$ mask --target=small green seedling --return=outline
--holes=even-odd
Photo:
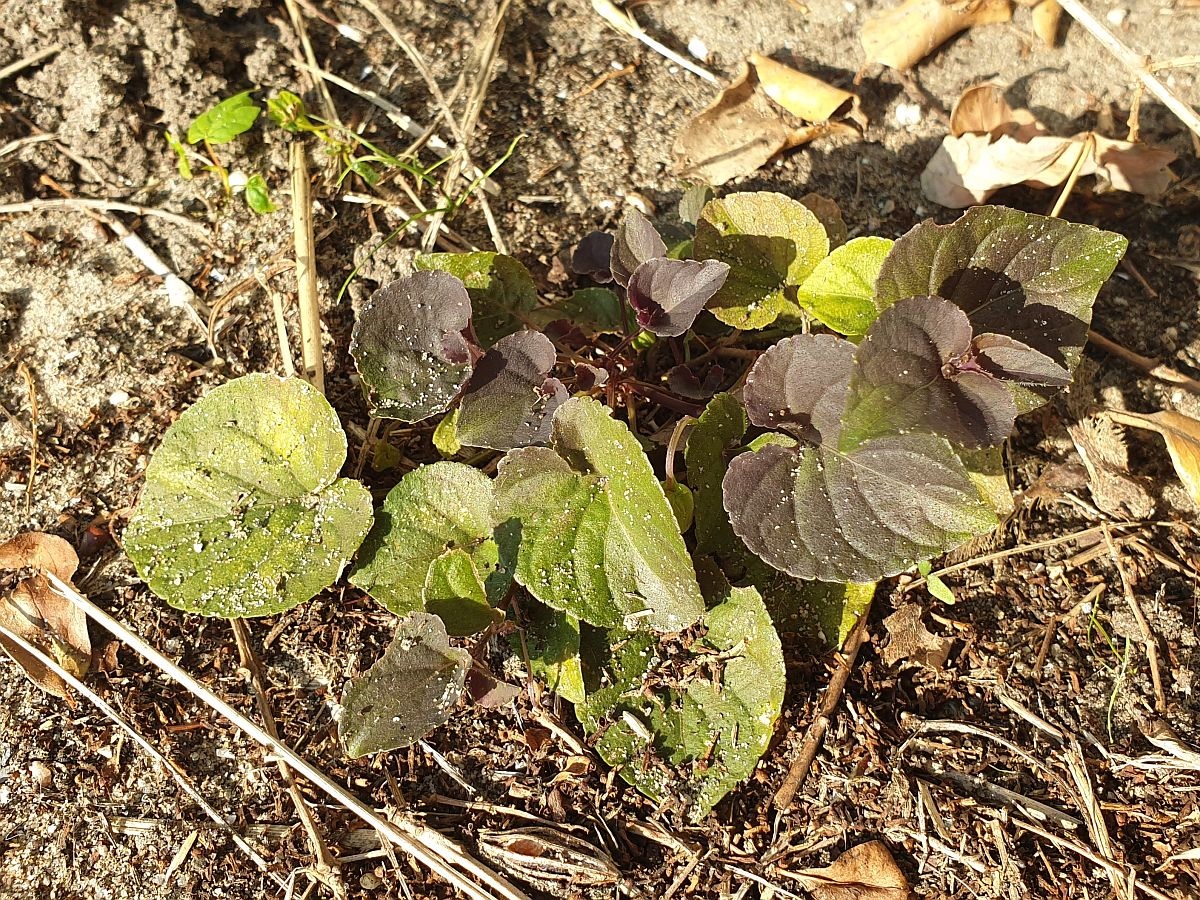
[[[581,241],[572,261],[581,283],[571,295],[545,304],[521,262],[493,253],[419,255],[413,273],[378,289],[358,312],[350,348],[370,410],[397,428],[440,417],[424,458],[446,458],[404,473],[373,517],[364,487],[338,476],[346,442],[329,404],[300,382],[251,375],[212,391],[174,424],[147,471],[147,489],[126,534],[127,550],[154,591],[181,609],[213,615],[261,615],[287,608],[333,583],[352,556],[348,581],[400,617],[393,646],[345,695],[339,730],[351,756],[408,746],[453,713],[472,663],[447,637],[519,627],[522,661],[573,707],[599,755],[648,796],[697,821],[756,768],[778,721],[786,682],[779,631],[839,646],[871,601],[877,582],[916,568],[935,597],[954,602],[928,561],[995,527],[1011,504],[999,454],[1018,416],[1044,403],[1069,383],[1086,339],[1094,299],[1127,247],[1120,235],[999,207],[976,207],[949,226],[923,222],[899,238],[846,238],[837,206],[822,198],[746,192],[720,198],[692,190],[668,241],[651,221],[631,210],[614,234],[594,234]],[[322,127],[290,100],[279,114],[299,130]],[[398,467],[405,456],[375,448],[372,457]]]

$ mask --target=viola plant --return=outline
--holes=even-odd
[[[379,289],[359,311],[350,348],[371,413],[395,428],[440,416],[425,458],[446,457],[406,472],[374,513],[363,486],[339,477],[346,441],[325,399],[298,381],[251,375],[210,392],[173,425],[147,471],[147,487],[126,535],[126,549],[153,590],[178,608],[211,615],[262,616],[303,602],[348,573],[348,581],[400,617],[395,640],[382,659],[348,688],[339,728],[351,756],[408,746],[448,719],[481,664],[448,637],[508,632],[531,672],[571,704],[599,754],[639,790],[698,819],[754,769],[771,738],[786,686],[780,630],[839,644],[868,604],[878,581],[912,569],[993,528],[1012,503],[998,455],[1017,418],[1066,387],[1081,356],[1096,295],[1125,250],[1125,238],[1085,226],[997,207],[977,207],[949,226],[924,222],[897,240],[847,236],[837,207],[824,198],[748,192],[719,198],[694,190],[681,203],[680,225],[662,230],[633,210],[612,234],[590,234],[576,248],[572,264],[582,282],[572,295],[543,303],[530,274],[516,259],[491,252],[418,256],[412,272]]]

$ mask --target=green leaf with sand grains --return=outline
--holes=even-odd
[[[335,581],[361,542],[372,521],[371,496],[360,483],[336,477],[345,461],[347,442],[336,414],[322,395],[302,380],[253,373],[215,388],[184,412],[168,431],[146,470],[146,486],[124,536],[125,550],[152,591],[180,610],[218,616],[245,617],[268,615],[296,606]]]
[[[753,588],[732,588],[725,599],[704,615],[705,632],[689,661],[665,656],[668,665],[682,665],[682,682],[673,671],[655,674],[662,661],[647,645],[631,642],[616,652],[610,686],[592,695],[576,710],[589,733],[599,733],[596,751],[628,781],[657,803],[678,797],[693,823],[703,818],[722,797],[750,775],[768,746],[783,702],[786,678],[781,643],[761,598]],[[648,685],[679,684],[669,689]],[[720,665],[710,665],[719,656]]]
[[[555,413],[549,448],[523,448],[509,452],[500,463],[496,484],[496,521],[519,519],[522,531],[515,578],[540,601],[602,627],[647,627],[666,632],[678,631],[696,622],[704,608],[691,561],[665,494],[636,438],[623,423],[612,418],[605,406],[589,398],[572,398]]]
[[[426,610],[430,600],[448,600],[451,580],[463,581],[462,559],[439,560],[449,551],[457,549],[465,552],[490,601],[494,602],[504,595],[511,580],[510,551],[501,552],[492,515],[493,483],[482,471],[458,462],[437,462],[407,473],[389,493],[376,517],[376,522],[361,549],[349,580],[397,615]],[[450,616],[447,623],[455,633],[461,631]],[[457,595],[463,602],[469,599],[466,593]],[[509,530],[501,530],[502,539]]]
[[[443,624],[437,616],[424,613],[415,613],[399,620],[393,640],[381,658],[364,674],[353,681],[343,698],[338,731],[350,757],[357,758],[373,753],[403,748],[414,744],[433,729],[445,723],[461,697],[471,658],[467,651],[450,647]]]
[[[820,322],[838,333],[853,337],[864,335],[878,314],[874,299],[875,282],[885,258],[894,242],[882,237],[858,237],[835,249],[821,261],[798,289],[796,298],[799,305]]]
[[[814,214],[799,202],[781,194],[768,192],[734,193],[705,205],[698,222],[692,257],[698,260],[715,259],[729,264],[730,272],[722,287],[708,303],[707,308],[723,323],[743,330],[764,328],[786,311],[797,310],[794,293],[829,251],[829,241],[823,226]]]

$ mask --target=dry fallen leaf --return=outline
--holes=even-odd
[[[864,129],[869,122],[861,109],[859,98],[856,94],[833,86],[815,77],[799,71],[760,54],[755,53],[749,58],[756,71],[762,91],[772,100],[789,112],[801,119],[813,123],[827,121],[833,118],[838,111],[846,107],[846,116]]]
[[[969,88],[959,100],[952,115],[952,133],[947,135],[921,175],[922,192],[929,200],[951,208],[961,208],[985,201],[998,189],[1020,183],[1039,188],[1061,185],[1069,176],[1084,153],[1079,174],[1094,174],[1105,189],[1123,190],[1156,199],[1176,179],[1168,166],[1177,156],[1167,149],[1106,138],[1090,132],[1066,138],[1052,136],[1025,110],[1013,110],[1004,99],[1000,87],[988,83]]]
[[[919,604],[909,602],[883,621],[890,638],[889,642],[882,652],[883,661],[889,666],[903,660],[911,660],[935,669],[941,668],[948,659],[953,641],[930,633],[922,622],[923,610]]]
[[[716,101],[690,121],[678,135],[673,149],[681,175],[698,176],[713,185],[721,185],[735,177],[756,171],[789,144],[789,131],[775,107],[757,88],[757,75],[747,65],[733,83],[723,91]]]
[[[697,177],[716,187],[736,177],[750,174],[763,166],[780,151],[835,134],[860,135],[855,127],[843,121],[818,121],[790,124],[785,117],[783,100],[778,107],[767,96],[758,69],[747,65],[714,103],[693,118],[678,134],[674,147],[676,172],[682,176]],[[832,87],[802,73],[756,55],[772,74],[772,90],[800,110],[807,86],[821,96],[809,95],[807,113],[830,117],[849,102],[849,116],[865,126],[856,96]],[[785,69],[800,80],[790,80],[781,76],[778,69]]]
[[[868,61],[903,70],[910,68],[956,34],[977,25],[1007,22],[1011,20],[1012,8],[1009,0],[968,0],[964,2],[944,2],[940,0],[907,0],[900,6],[868,18],[864,23],[861,32],[861,41]]]
[[[800,882],[815,900],[909,900],[911,892],[907,879],[896,863],[886,845],[877,840],[851,847],[827,867],[793,872],[780,869],[781,874]]]
[[[54,590],[44,575],[36,573],[22,580],[0,599],[0,625],[46,651],[67,671],[79,677],[87,673],[90,663],[91,651],[86,615]],[[78,558],[69,543],[55,536],[33,532],[20,535],[0,546],[0,571],[33,568],[49,571],[68,583],[78,565]],[[39,661],[11,642],[0,637],[0,646],[18,665],[33,682],[49,693],[73,703],[73,696],[63,681]]]
[[[1165,411],[1147,414],[1110,410],[1107,415],[1118,423],[1159,433],[1164,439],[1176,472],[1188,491],[1193,501],[1200,507],[1200,421],[1174,411]]]
[[[1122,518],[1146,519],[1154,512],[1155,502],[1140,481],[1128,473],[1128,453],[1122,433],[1111,419],[1099,417],[1088,417],[1068,425],[1068,431],[1088,474],[1088,483],[1093,500],[1098,508],[1107,514]]]

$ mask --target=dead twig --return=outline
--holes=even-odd
[[[0,214],[20,214],[33,212],[70,210],[77,211],[125,212],[142,217],[157,217],[176,224],[196,229],[204,229],[204,225],[199,222],[165,210],[117,201],[100,199],[66,197],[59,199],[37,199],[4,204],[0,204]]]
[[[1091,777],[1081,748],[1077,740],[1072,740],[1065,753],[1066,766],[1074,784],[1079,800],[1079,808],[1085,819],[1090,836],[1102,856],[1111,860],[1114,856],[1112,843],[1104,817],[1091,783]],[[1122,900],[1126,900],[1129,896],[1127,877],[1129,872],[1110,867],[1105,867],[1115,893]]]
[[[1140,56],[1119,39],[1078,0],[1059,0],[1059,4],[1087,31],[1112,54],[1153,94],[1165,105],[1196,135],[1200,137],[1200,116],[1153,74],[1145,56]]]
[[[280,760],[276,764],[287,786],[289,794],[316,858],[313,876],[332,891],[337,898],[345,898],[348,894],[341,878],[337,860],[331,853],[286,761]],[[265,687],[265,681],[259,659],[251,643],[248,627],[243,619],[234,618],[229,620],[234,634],[242,666],[248,671],[260,716],[267,734],[278,740],[279,736],[277,725]]]
[[[60,44],[54,44],[15,61],[0,69],[0,82],[21,71],[37,64],[60,52],[64,47]]]
[[[301,328],[302,363],[305,377],[319,392],[324,393],[324,368],[320,313],[317,290],[317,277],[310,187],[306,152],[302,141],[293,141],[290,146],[289,158],[292,193],[292,215],[296,265],[296,275]]]
[[[1111,558],[1118,572],[1125,598],[1142,632],[1143,646],[1148,658],[1157,710],[1161,715],[1167,712],[1167,703],[1160,666],[1157,643],[1138,600],[1131,587],[1123,562],[1106,523],[1102,523],[1104,538]]]
[[[1141,355],[1119,344],[1094,330],[1088,330],[1089,341],[1111,355],[1115,356],[1145,374],[1171,384],[1175,384],[1196,393],[1200,393],[1200,381],[1185,375],[1153,358]]]
[[[372,809],[290,748],[270,735],[107,613],[51,572],[44,575],[57,592],[130,648],[141,655],[256,742],[266,747],[328,796],[459,891],[475,900],[530,900],[527,896],[504,878],[469,855],[455,842],[436,831],[404,817],[396,816],[390,821],[384,820]]]
[[[26,517],[30,517],[38,465],[39,408],[35,383],[31,372],[25,361],[20,361],[17,366],[17,371],[25,382],[28,393],[30,408],[30,431],[29,474],[25,494],[25,511]]]
[[[710,72],[651,37],[638,25],[629,12],[618,7],[610,0],[592,0],[592,6],[595,12],[616,30],[640,41],[648,47],[665,58],[713,84],[719,83],[717,77]]]
[[[299,41],[306,61],[313,68],[317,67],[317,62],[302,13],[295,0],[285,0],[285,4],[292,27]],[[310,73],[309,78],[320,99],[325,119],[337,125],[341,124],[337,111],[327,87],[322,79],[315,77]]]
[[[286,884],[271,871],[268,862],[233,829],[222,814],[209,804],[178,766],[166,757],[124,719],[102,698],[38,647],[0,624],[0,634],[52,671],[61,679],[73,688],[123,731],[170,775],[180,786],[221,829],[227,833],[234,842],[251,860],[257,867],[282,889]]]
[[[816,717],[807,730],[798,755],[793,761],[783,782],[773,798],[773,805],[779,813],[786,811],[806,779],[838,707],[845,687],[852,672],[858,653],[868,636],[867,623],[871,607],[869,602],[848,635],[839,661],[839,665],[826,691]]]

